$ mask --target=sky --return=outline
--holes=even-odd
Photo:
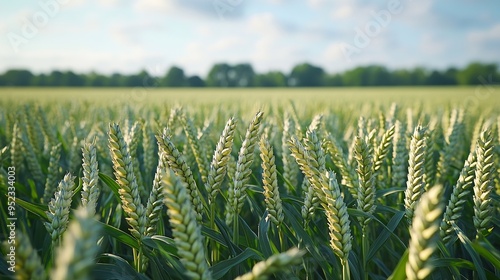
[[[405,0],[221,0],[86,0],[49,0],[27,1],[1,1],[0,8],[0,72],[10,69],[28,69],[36,73],[49,72],[53,70],[70,70],[81,73],[93,71],[108,74],[116,72],[131,74],[144,69],[153,75],[162,75],[173,65],[183,68],[187,74],[205,76],[214,63],[250,63],[256,72],[278,70],[288,74],[295,64],[307,62],[320,66],[332,74],[359,66],[371,64],[384,65],[391,69],[410,68],[419,66],[435,69],[445,69],[450,66],[463,67],[473,61],[500,64],[500,1],[466,0],[417,1]]]

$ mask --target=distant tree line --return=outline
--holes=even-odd
[[[251,65],[246,63],[233,65],[222,63],[215,64],[205,78],[197,76],[187,76],[181,67],[173,66],[162,76],[154,76],[143,70],[136,74],[126,75],[116,73],[109,75],[105,75],[94,72],[83,74],[76,73],[72,71],[53,71],[47,74],[33,74],[30,70],[18,69],[9,70],[0,75],[0,86],[9,86],[92,87],[303,87],[344,86],[386,86],[457,85],[494,84],[500,82],[500,73],[497,69],[497,65],[474,62],[461,69],[451,67],[443,71],[421,68],[390,70],[383,66],[377,65],[362,66],[340,73],[330,74],[320,67],[306,63],[296,65],[291,72],[286,74],[279,71],[272,71],[265,73],[256,73]]]

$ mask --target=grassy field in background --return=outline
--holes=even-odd
[[[334,104],[341,105],[346,103],[351,105],[368,102],[375,105],[386,105],[393,102],[402,104],[439,105],[449,105],[473,109],[483,105],[500,104],[500,87],[480,86],[471,87],[384,87],[350,88],[249,88],[245,89],[211,88],[185,88],[181,89],[177,88],[0,88],[0,100],[13,100],[21,102],[27,102],[32,101],[39,102],[68,101],[73,102],[96,101],[111,105],[115,103],[146,104],[176,103],[207,104],[218,104],[230,102],[245,104],[265,105],[270,104],[277,105],[292,100],[300,105],[305,103],[319,107]]]

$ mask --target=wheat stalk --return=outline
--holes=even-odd
[[[140,240],[143,238],[145,232],[146,222],[144,206],[142,204],[130,154],[126,143],[119,126],[116,124],[109,124],[109,147],[113,164],[114,172],[117,182],[120,187],[119,192],[123,210],[127,216],[126,220],[130,227],[131,234],[136,238]]]
[[[166,127],[171,130],[174,130],[179,119],[182,115],[182,107],[178,106],[176,106],[171,108]]]
[[[81,165],[81,160],[79,150],[80,152],[80,143],[78,139],[79,138],[75,136],[74,138],[73,136],[73,140],[69,149],[70,152],[68,161],[69,163],[69,170],[73,172],[77,173],[79,172],[79,168]]]
[[[38,119],[34,117],[32,113],[34,108],[33,108],[32,104],[28,104],[30,105],[25,105],[24,111],[22,114],[24,118],[24,125],[26,129],[27,140],[33,149],[36,159],[40,157],[42,153],[44,145],[44,139],[43,134],[41,130],[41,127],[38,122]]]
[[[181,262],[186,269],[185,275],[191,279],[212,279],[205,256],[203,238],[201,232],[201,228],[197,222],[196,217],[196,211],[190,200],[187,187],[182,183],[174,179],[172,173],[168,172],[163,175],[162,183],[164,190],[164,202],[168,209],[169,221],[172,228],[173,235]]]
[[[82,200],[82,205],[88,208],[90,216],[94,216],[100,192],[98,184],[99,176],[98,177],[99,171],[97,159],[96,143],[95,137],[91,142],[87,142],[83,145],[82,150],[82,157],[83,161],[82,165],[83,173],[82,182],[83,180],[83,185],[81,194]]]
[[[42,202],[48,202],[55,191],[57,186],[57,181],[59,177],[60,170],[59,169],[59,164],[61,149],[61,143],[55,145],[51,148],[50,155],[48,170],[46,178],[44,193],[42,200]]]
[[[15,279],[20,280],[44,280],[48,278],[46,274],[40,258],[38,254],[32,246],[29,238],[26,234],[21,231],[17,230],[15,235],[16,247],[16,252]]]
[[[425,190],[424,170],[425,166],[425,129],[420,125],[415,128],[410,144],[409,161],[409,164],[407,186],[405,193],[405,203],[406,215],[410,225],[413,218],[413,214],[415,207],[421,196]]]
[[[273,274],[280,271],[288,270],[291,266],[296,265],[300,263],[305,252],[301,251],[297,248],[293,248],[283,253],[273,255],[266,260],[258,263],[253,266],[252,271],[238,277],[234,280],[264,280],[269,278]]]
[[[208,195],[209,204],[213,204],[217,194],[220,191],[220,187],[223,181],[226,174],[227,166],[228,162],[230,158],[233,144],[234,133],[236,128],[236,122],[234,118],[230,118],[227,122],[217,144],[212,160],[207,178],[207,182],[205,185]]]
[[[476,163],[476,157],[475,152],[471,152],[466,160],[462,169],[458,181],[454,187],[443,217],[440,228],[440,235],[443,241],[443,243],[448,244],[451,242],[454,232],[452,224],[460,219],[466,202],[470,194],[470,189],[473,183]]]
[[[481,115],[477,121],[475,123],[472,136],[471,138],[471,142],[470,151],[474,151],[476,150],[477,142],[479,138],[483,125],[485,122],[484,117]]]
[[[326,156],[322,148],[322,144],[317,135],[316,130],[308,130],[306,133],[306,138],[304,138],[304,146],[309,155],[311,159],[310,164],[321,173],[326,172]],[[311,184],[307,178],[304,179],[305,185],[305,193],[304,204],[302,208],[302,216],[304,220],[304,225],[306,225],[313,215],[315,210],[319,205],[319,201],[315,193],[314,187],[311,186]]]
[[[101,238],[100,232],[101,228],[88,209],[80,208],[75,211],[75,219],[70,224],[63,237],[63,242],[57,251],[55,263],[55,268],[51,275],[51,279],[58,280],[64,280],[68,279],[77,280],[91,279],[89,273],[92,267],[95,263],[95,258],[99,250],[98,239]]]
[[[478,237],[488,235],[491,225],[490,225],[494,208],[491,196],[494,186],[494,182],[493,178],[495,170],[494,161],[494,138],[491,129],[487,129],[481,133],[477,142],[476,153],[477,157],[475,175],[473,191],[474,191],[474,195],[473,199],[474,203],[474,215],[473,220],[475,228],[476,228]]]
[[[289,185],[285,184],[288,193],[291,193],[293,191],[293,187],[298,187],[298,167],[290,154],[288,143],[288,141],[292,136],[294,132],[295,128],[294,123],[287,114],[284,120],[282,140],[282,151],[283,173],[283,178],[289,182]]]
[[[405,187],[407,176],[408,150],[406,146],[407,142],[406,132],[405,127],[398,119],[395,124],[395,135],[393,139],[393,157],[391,170],[392,176],[392,186],[397,187]]]
[[[199,144],[198,140],[196,136],[196,130],[192,121],[192,120],[187,117],[189,116],[183,115],[181,119],[182,124],[187,138],[192,151],[200,173],[201,174],[202,182],[205,183],[207,182],[207,175],[208,173],[207,168],[208,164],[206,162],[206,158],[204,155],[207,153],[203,150],[203,146]]]
[[[325,144],[326,149],[329,153],[334,164],[339,170],[342,177],[341,184],[347,187],[347,189],[350,193],[356,200],[357,196],[357,186],[358,184],[356,172],[352,165],[348,163],[348,161],[340,148],[340,146],[330,133],[327,137]]]
[[[28,128],[26,128],[26,123],[23,123],[23,126],[25,126],[25,130],[24,137],[20,138],[22,139],[22,145],[24,148],[25,154],[24,158],[26,159],[27,166],[29,171],[31,172],[33,179],[37,182],[41,184],[44,182],[44,175],[38,160],[38,155],[35,151],[35,149],[31,141],[28,136],[28,131],[27,133]]]
[[[143,148],[143,158],[145,173],[145,182],[151,182],[151,175],[150,175],[153,171],[155,164],[155,141],[154,134],[151,133],[151,129],[146,122],[142,127],[143,131],[142,130]]]
[[[58,141],[56,134],[53,128],[49,125],[49,121],[47,120],[47,116],[45,110],[44,111],[40,105],[37,109],[37,116],[43,133],[45,137],[45,141],[47,145],[54,146]]]
[[[187,185],[187,189],[189,198],[195,210],[197,220],[199,223],[202,219],[203,207],[203,203],[202,198],[195,181],[191,170],[184,159],[182,155],[175,146],[169,136],[165,130],[162,135],[156,136],[162,155],[165,159],[168,165],[183,182]]]
[[[45,222],[44,224],[51,237],[53,244],[55,245],[60,243],[60,239],[67,227],[69,219],[69,212],[72,200],[73,193],[75,188],[74,181],[75,177],[68,173],[64,177],[64,178],[59,184],[57,190],[52,199],[48,205],[47,218],[48,222]]]
[[[323,121],[323,117],[325,117],[321,114],[317,114],[319,115],[315,115],[311,121],[311,122],[306,132],[307,134],[307,131],[319,131],[321,127]]]
[[[10,143],[10,147],[11,164],[16,168],[18,172],[20,172],[24,171],[24,158],[23,156],[25,152],[24,151],[22,136],[19,126],[19,122],[15,122],[13,126],[12,133],[12,139]]]
[[[258,135],[259,129],[263,115],[263,111],[258,111],[248,126],[244,140],[240,149],[234,177],[234,182],[228,191],[228,210],[226,213],[226,222],[229,226],[237,217],[241,210],[246,197],[246,191],[247,187],[246,184],[251,174],[251,166],[254,156],[254,150],[258,140]]]
[[[347,264],[347,259],[352,247],[351,241],[352,237],[351,233],[349,216],[347,212],[347,207],[343,200],[334,172],[320,173],[311,163],[312,159],[306,150],[295,136],[291,138],[290,147],[292,155],[296,160],[301,170],[314,187],[321,204],[325,211],[329,225],[330,241],[330,245],[337,256],[341,259],[345,267]]]
[[[443,189],[442,185],[436,185],[423,195],[415,210],[415,214],[410,231],[410,239],[408,261],[406,265],[406,273],[407,279],[426,279],[430,274],[434,267],[434,259],[433,254],[437,246],[439,239],[439,233],[438,235],[440,217],[443,210],[443,205],[441,197],[443,193]]]
[[[437,132],[435,130],[427,129],[425,133],[425,145],[424,174],[425,190],[434,185],[436,181],[436,176],[437,172],[436,161],[434,155],[436,148],[436,141],[437,135],[436,137]]]
[[[135,177],[139,192],[142,198],[147,197],[148,191],[145,187],[143,178],[142,177],[142,173],[140,168],[140,164],[138,158],[137,150],[139,145],[142,134],[142,124],[140,121],[136,121],[129,130],[125,136],[124,134],[126,145],[127,143],[128,151],[129,155],[130,155]]]
[[[452,175],[453,167],[459,165],[461,156],[460,151],[461,151],[462,135],[464,125],[461,120],[463,112],[456,109],[454,109],[450,118],[450,123],[445,135],[445,145],[440,154],[440,159],[438,165],[438,171],[440,182],[444,183],[444,182],[449,180],[446,178],[454,178],[454,173]]]
[[[157,233],[157,227],[160,217],[161,212],[163,208],[163,201],[164,199],[162,179],[162,175],[167,165],[161,151],[160,150],[158,155],[159,159],[155,175],[154,177],[152,189],[148,198],[145,211],[147,219],[146,224],[146,236],[151,236]]]
[[[389,152],[392,145],[392,141],[395,131],[395,127],[394,125],[385,131],[379,144],[374,150],[373,155],[373,171],[374,175],[376,175],[380,169],[382,165],[383,162],[387,156]]]
[[[269,219],[278,227],[282,224],[284,216],[283,212],[282,203],[280,196],[277,179],[277,175],[275,161],[275,157],[271,146],[267,138],[264,135],[259,142],[261,152],[260,156],[262,160],[262,177],[266,207],[268,214],[267,219]]]
[[[359,182],[357,200],[357,208],[361,211],[369,215],[373,214],[376,208],[375,201],[376,200],[375,193],[375,180],[374,171],[375,169],[373,160],[373,150],[371,145],[369,144],[370,140],[369,136],[361,137],[357,136],[355,139],[355,145],[354,154],[357,164],[357,170]],[[358,218],[362,224],[366,225],[371,219],[361,216]]]

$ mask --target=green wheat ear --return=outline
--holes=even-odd
[[[99,179],[98,174],[99,172],[97,159],[96,144],[95,139],[90,142],[85,143],[82,148],[82,152],[83,164],[82,162],[83,176],[82,180],[83,182],[83,186],[81,194],[82,200],[82,205],[88,207],[91,215],[95,214],[96,207],[98,200],[100,191],[98,185],[98,181]]]
[[[238,277],[234,280],[264,280],[269,278],[273,274],[282,271],[290,270],[290,266],[296,265],[300,263],[305,252],[300,250],[296,248],[292,248],[286,252],[278,254],[273,255],[266,260],[258,263],[253,266],[252,271]]]
[[[164,196],[164,202],[168,209],[169,221],[172,227],[173,235],[181,262],[186,269],[185,275],[192,279],[212,279],[211,274],[208,268],[208,264],[205,258],[204,244],[204,240],[201,232],[201,228],[196,219],[196,212],[190,200],[186,184],[177,180],[171,172],[163,173],[162,181]]]
[[[69,213],[72,201],[72,197],[74,193],[75,186],[74,181],[75,177],[70,174],[66,174],[63,180],[60,182],[56,192],[50,202],[48,206],[47,217],[48,222],[45,222],[44,224],[51,237],[53,244],[56,245],[60,244],[60,239],[62,235],[66,230],[69,220]]]
[[[55,191],[57,186],[57,181],[59,177],[60,170],[59,165],[61,150],[61,143],[52,146],[50,153],[50,157],[47,176],[46,180],[45,185],[44,195],[41,202],[48,202]]]
[[[98,240],[101,236],[100,234],[101,226],[92,215],[93,212],[83,206],[75,211],[75,220],[71,221],[67,231],[63,234],[63,241],[56,254],[55,267],[50,278],[55,280],[78,279],[90,279],[89,273],[95,262],[95,258],[99,250]]]
[[[275,162],[275,158],[272,147],[267,139],[263,136],[260,141],[260,148],[261,152],[260,154],[262,161],[262,177],[266,207],[268,214],[268,218],[277,226],[281,225],[284,217],[282,203],[280,196],[277,179],[277,175]]]
[[[443,221],[441,222],[440,233],[443,243],[447,244],[451,242],[454,232],[452,224],[460,219],[461,216],[464,209],[465,204],[470,196],[471,188],[474,178],[476,162],[476,156],[475,152],[471,152],[465,162],[457,182],[453,189],[452,193],[444,214]]]
[[[207,182],[205,185],[209,198],[209,203],[214,203],[216,196],[220,190],[220,188],[226,174],[227,169],[227,165],[230,158],[233,144],[234,135],[236,128],[236,121],[234,118],[230,118],[227,122],[217,144],[216,149],[214,153],[208,174],[207,178]]]
[[[240,149],[234,177],[234,183],[230,187],[227,198],[228,202],[228,210],[226,213],[226,222],[228,225],[232,223],[235,218],[241,211],[247,196],[246,194],[247,184],[248,181],[252,172],[251,167],[254,157],[254,149],[258,142],[259,129],[264,113],[260,111],[257,112],[247,129],[244,140]]]
[[[428,277],[434,268],[434,251],[436,250],[439,239],[439,228],[440,218],[443,211],[443,201],[441,198],[443,194],[443,189],[442,185],[436,185],[423,195],[416,208],[410,232],[409,256],[406,266],[407,279],[424,279]]]
[[[110,124],[109,129],[109,147],[111,154],[116,181],[120,187],[119,192],[123,210],[127,216],[127,222],[129,225],[131,234],[136,238],[140,240],[143,238],[146,230],[146,225],[145,210],[141,200],[133,166],[133,163],[126,143],[120,128],[117,124]]]
[[[494,188],[494,174],[495,170],[494,153],[494,138],[491,130],[487,129],[481,133],[477,143],[476,153],[477,157],[475,175],[474,185],[473,189],[474,193],[473,202],[474,200],[474,215],[473,219],[475,228],[476,228],[478,237],[488,235],[491,229],[491,221],[493,217],[494,206],[491,194]]]
[[[370,215],[374,212],[376,207],[375,202],[376,199],[375,194],[375,180],[374,173],[375,171],[373,159],[373,149],[369,142],[371,140],[367,137],[360,138],[359,136],[355,138],[355,152],[354,156],[357,163],[357,170],[359,181],[357,200],[358,210]],[[359,218],[361,224],[366,225],[370,220],[361,215]]]
[[[158,135],[157,138],[159,148],[162,152],[162,156],[165,161],[168,165],[175,173],[187,186],[188,195],[191,202],[195,210],[196,218],[198,222],[202,221],[202,216],[204,211],[202,197],[193,176],[191,169],[180,152],[175,146],[170,137],[167,131],[164,131],[162,135]]]
[[[28,236],[22,232],[18,230],[15,237],[17,246],[16,247],[16,254],[17,254],[15,270],[16,270],[16,279],[21,280],[43,280],[47,279],[47,276],[38,253],[34,249]]]
[[[406,213],[409,224],[411,224],[415,207],[425,190],[424,169],[425,171],[425,129],[421,126],[417,126],[415,129],[411,140],[409,158],[409,166],[407,183],[407,187],[405,193],[405,203]]]

